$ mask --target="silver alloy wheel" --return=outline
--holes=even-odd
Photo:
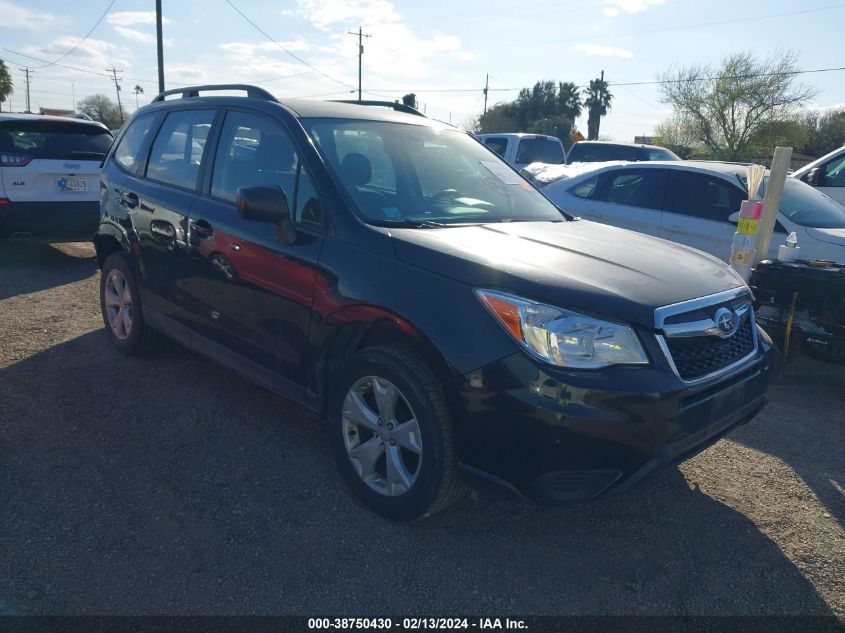
[[[342,427],[346,449],[351,463],[362,480],[375,491],[386,496],[397,496],[405,493],[412,487],[418,476],[422,465],[422,445],[418,421],[406,398],[394,384],[381,377],[369,376],[360,379],[350,388],[344,401],[342,413]]]
[[[109,272],[104,289],[104,301],[107,320],[114,336],[121,340],[125,340],[131,334],[133,322],[133,313],[132,298],[127,280],[119,269],[113,269]]]

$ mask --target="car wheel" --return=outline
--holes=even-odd
[[[333,376],[328,406],[328,416],[331,442],[340,473],[358,498],[373,511],[392,520],[410,521],[430,516],[454,503],[464,490],[456,468],[454,435],[446,401],[431,371],[414,355],[402,347],[390,345],[365,349],[349,357]]]
[[[156,333],[144,322],[137,285],[127,257],[121,252],[115,252],[108,256],[102,267],[100,285],[100,303],[105,328],[113,345],[121,352],[130,355],[141,355],[150,351]]]

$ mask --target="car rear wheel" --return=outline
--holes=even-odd
[[[155,337],[155,332],[144,322],[137,285],[128,260],[122,252],[116,252],[108,256],[102,267],[100,285],[100,300],[103,319],[106,330],[113,345],[121,352],[130,355],[140,355],[149,352]]]
[[[349,357],[333,376],[328,411],[332,447],[341,474],[357,497],[372,510],[392,520],[409,521],[426,517],[446,508],[457,500],[463,490],[456,467],[453,431],[446,401],[432,373],[418,358],[402,347],[390,345],[366,349]]]

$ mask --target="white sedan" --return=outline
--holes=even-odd
[[[732,240],[738,220],[741,201],[748,197],[746,185],[746,165],[699,161],[666,161],[662,162],[610,163],[595,163],[595,168],[548,184],[541,190],[561,208],[584,218],[637,231],[684,244],[712,254],[726,261],[730,258]],[[784,243],[790,231],[797,233],[801,259],[821,259],[845,263],[845,206],[797,179],[787,178],[768,257],[776,257],[778,246]],[[759,195],[764,195],[768,171]]]

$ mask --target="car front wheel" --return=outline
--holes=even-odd
[[[332,447],[342,476],[355,494],[372,510],[392,520],[409,521],[426,517],[446,508],[459,498],[463,488],[457,472],[453,430],[445,399],[431,371],[414,355],[402,347],[390,345],[362,350],[349,357],[333,376],[328,411]]]

